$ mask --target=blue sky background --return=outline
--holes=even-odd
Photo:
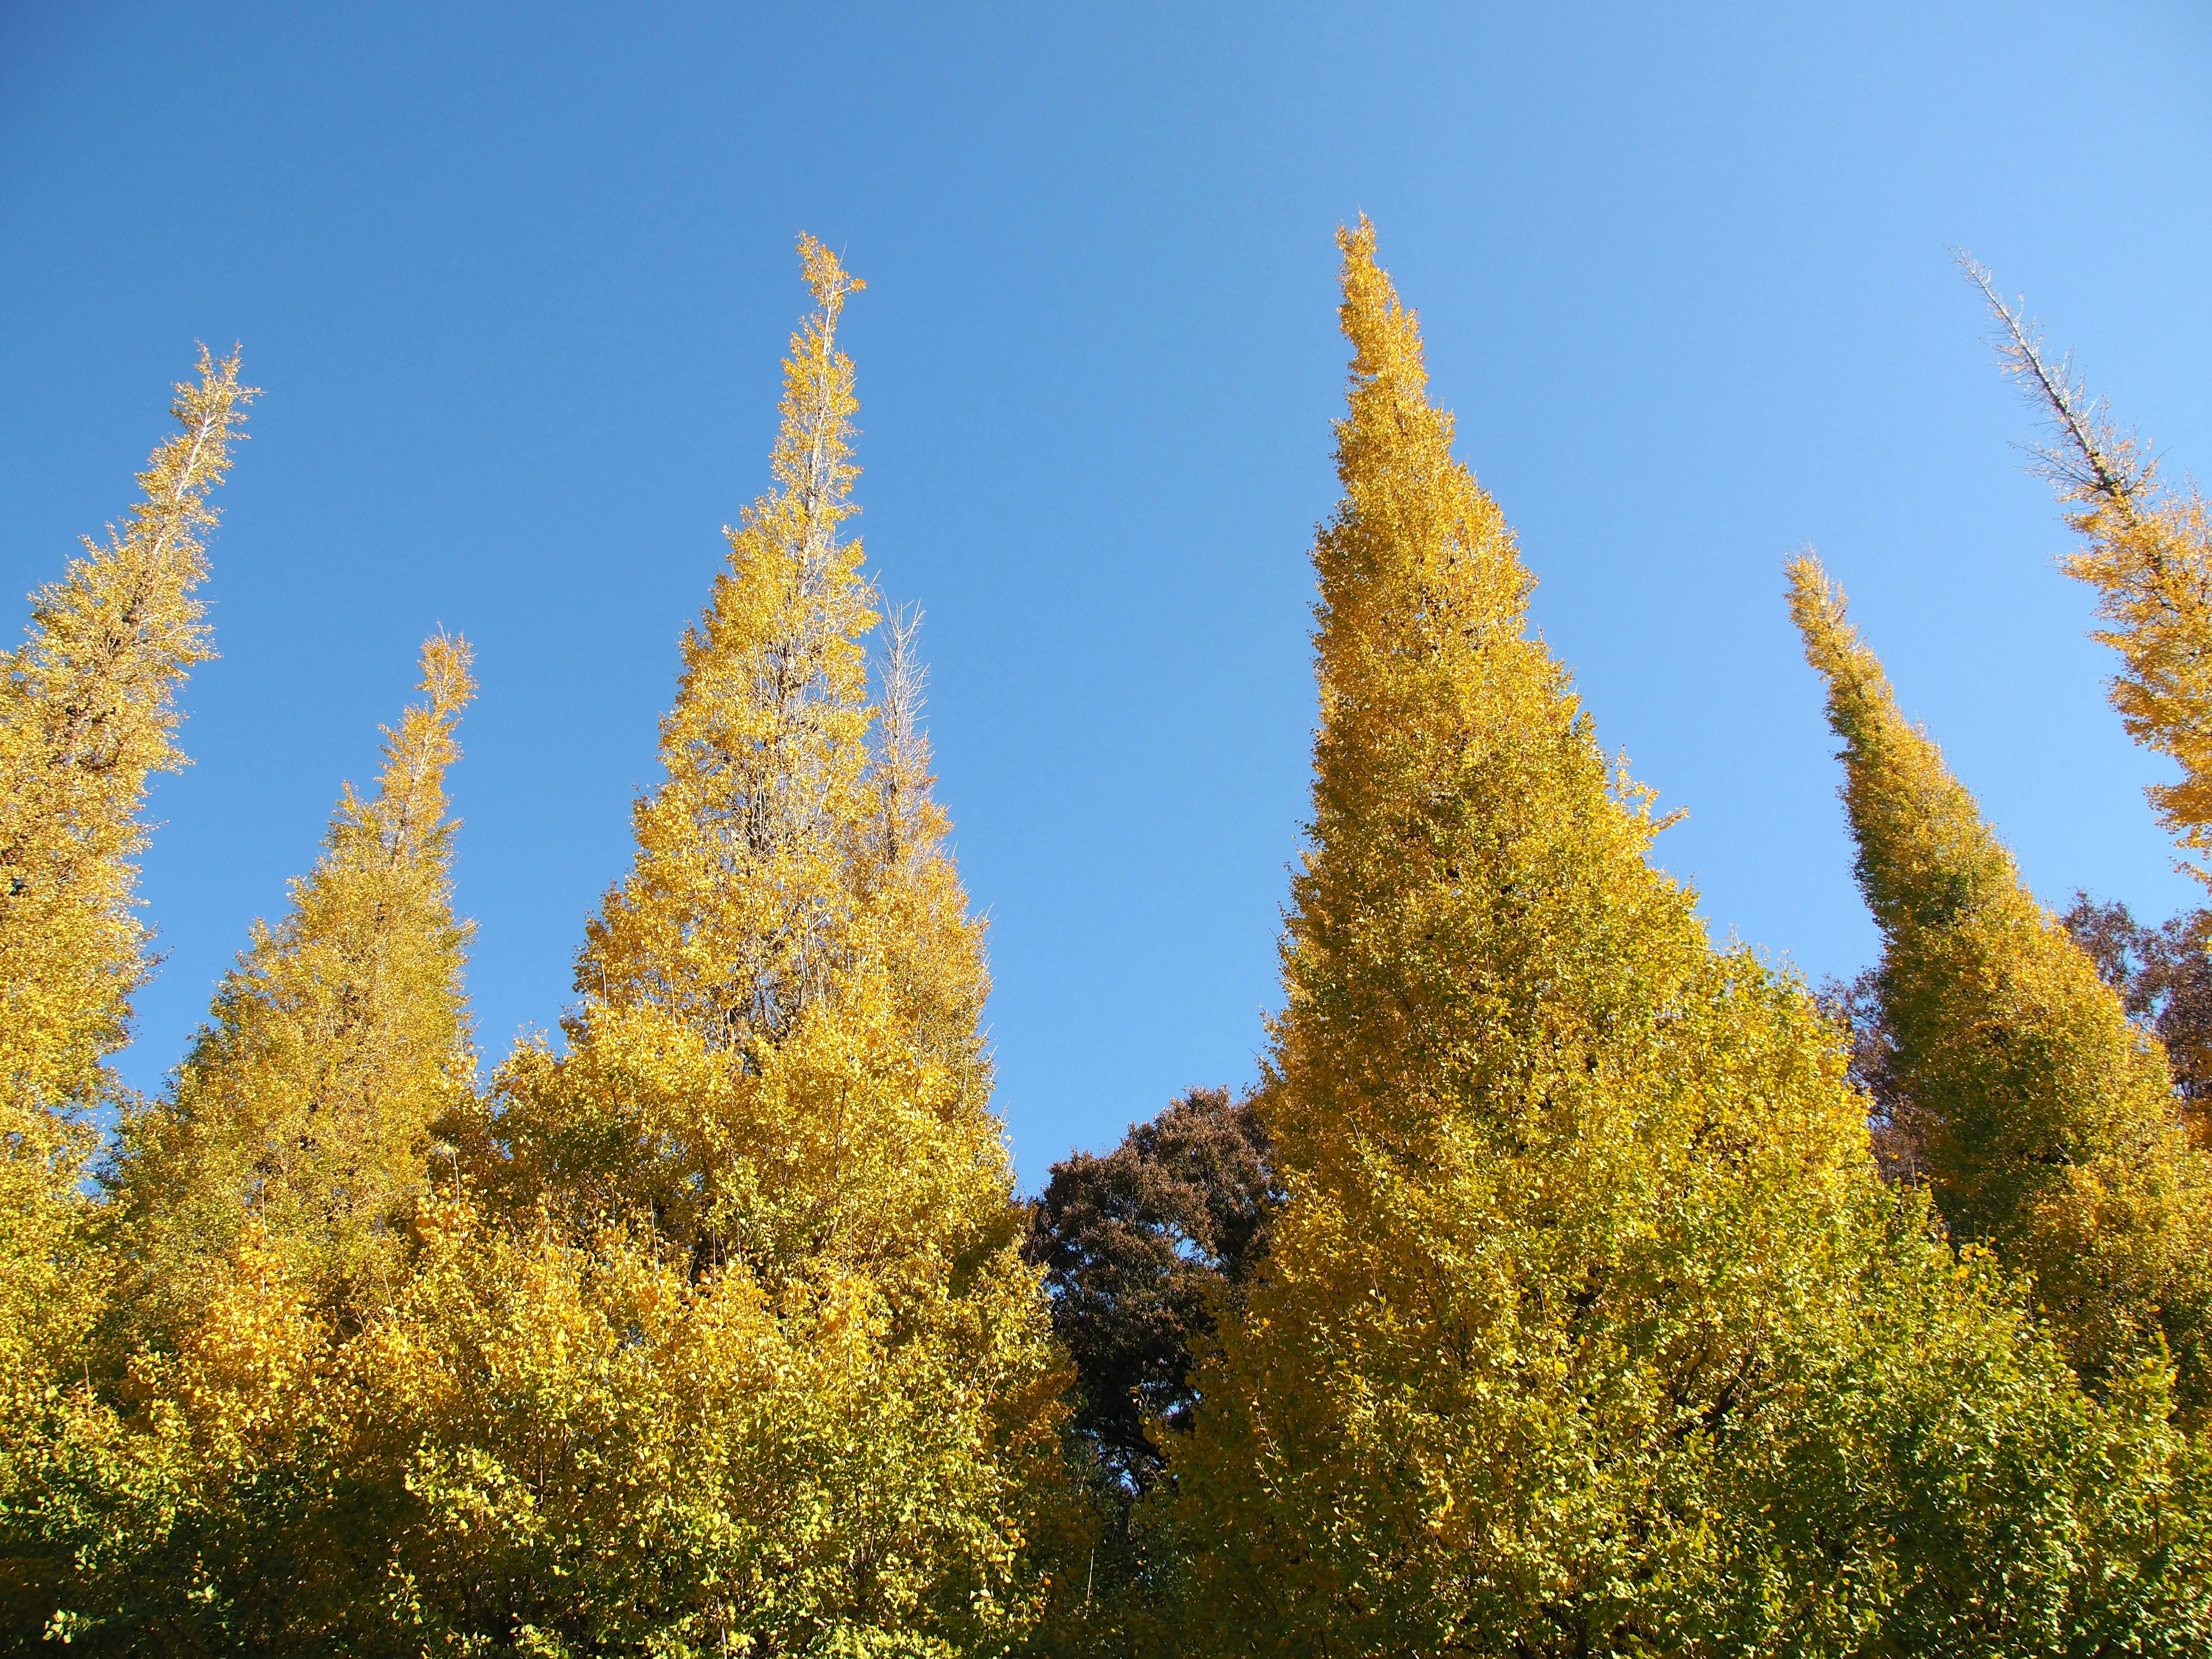
[[[477,641],[483,693],[464,732],[460,902],[480,927],[471,983],[487,1057],[561,1012],[584,915],[629,857],[628,801],[656,781],[653,726],[737,511],[764,486],[783,342],[805,302],[790,244],[811,229],[871,283],[848,314],[862,404],[862,532],[887,592],[926,607],[940,775],[971,895],[992,915],[1000,1097],[1028,1185],[1073,1146],[1101,1146],[1187,1085],[1251,1077],[1307,779],[1310,528],[1333,502],[1328,426],[1342,390],[1330,232],[1362,209],[1428,333],[1435,386],[1539,575],[1538,624],[1578,675],[1603,737],[1690,817],[1660,843],[1711,921],[1819,975],[1863,964],[1876,944],[1850,881],[1829,740],[1780,601],[1783,557],[1811,543],[1846,584],[1910,710],[1928,721],[2050,900],[2083,884],[2160,916],[2191,901],[2139,793],[2159,775],[2104,705],[2087,595],[2051,568],[2065,534],[2010,446],[2027,430],[1945,245],[1971,246],[2178,465],[2212,471],[2212,14],[2186,3],[1001,7],[6,4],[0,19],[0,587],[27,592],[123,506],[195,340],[241,342],[264,398],[230,486],[210,587],[222,655],[189,688],[191,770],[160,784],[146,889],[166,957],[124,1070],[157,1087],[247,929],[308,864],[342,777],[367,778],[424,635],[441,622]]]

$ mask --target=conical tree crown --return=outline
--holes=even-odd
[[[150,774],[185,764],[174,743],[176,688],[189,667],[212,655],[194,589],[207,572],[202,536],[217,520],[208,496],[230,468],[230,449],[254,389],[239,385],[237,356],[217,362],[203,349],[197,384],[178,386],[172,410],[179,429],[152,453],[125,529],[85,548],[64,578],[36,594],[29,639],[7,659],[0,684],[0,1091],[13,1109],[91,1101],[103,1091],[100,1060],[123,1040],[128,995],[141,978],[143,931],[135,915],[135,859],[145,842],[137,814]]]
[[[1886,939],[1880,981],[1883,1012],[1895,1040],[1897,1079],[1921,1127],[1923,1161],[1937,1203],[1957,1238],[1983,1242],[2034,1275],[2039,1295],[2084,1375],[2102,1378],[2160,1332],[2182,1364],[2184,1397],[2204,1404],[2212,1357],[2212,1162],[2189,1140],[2157,1041],[2136,1028],[2087,955],[2024,887],[2014,863],[1929,737],[1903,717],[1880,662],[1848,622],[1843,596],[1809,556],[1791,565],[1791,606],[1812,665],[1827,682],[1829,720],[1840,739],[1858,880]]]
[[[172,409],[178,429],[152,453],[125,529],[85,548],[61,580],[35,594],[29,636],[0,670],[0,1395],[22,1385],[29,1394],[0,1402],[0,1415],[30,1422],[46,1379],[25,1366],[37,1354],[79,1361],[100,1287],[83,1249],[82,1172],[97,1142],[81,1110],[116,1092],[104,1060],[125,1039],[130,997],[146,971],[135,883],[147,830],[138,817],[151,773],[178,768],[176,688],[191,666],[211,655],[195,588],[207,571],[202,537],[216,520],[208,495],[224,476],[252,390],[238,384],[239,358],[217,362],[202,350],[198,383],[177,386]]]
[[[878,620],[849,519],[852,368],[835,346],[842,302],[859,285],[810,237],[799,247],[817,309],[791,343],[772,490],[743,516],[705,614],[686,636],[677,704],[661,727],[666,783],[635,807],[636,856],[589,927],[564,1053],[526,1044],[505,1066],[479,1168],[574,1311],[559,1315],[563,1343],[526,1376],[496,1376],[483,1413],[434,1431],[498,1522],[484,1528],[459,1504],[471,1537],[515,1539],[518,1562],[557,1561],[561,1583],[625,1580],[681,1615],[637,1642],[813,1652],[951,1652],[950,1632],[1018,1628],[1028,1470],[1050,1438],[1048,1336],[1034,1277],[1019,1261],[1007,1158],[979,1026],[988,981],[929,781],[918,659],[902,620],[874,703],[866,639]],[[471,1294],[419,1297],[401,1346],[413,1364],[465,1377],[472,1304],[497,1327],[517,1286],[461,1259]],[[526,1514],[508,1493],[538,1491],[544,1401],[607,1400],[611,1423],[592,1455],[619,1460],[620,1482],[563,1469]],[[623,1306],[628,1275],[645,1303]]]
[[[1348,416],[1336,426],[1342,502],[1316,544],[1321,726],[1316,744],[1312,849],[1295,880],[1285,961],[1288,1005],[1276,1031],[1276,1066],[1297,1102],[1280,1114],[1287,1155],[1352,1194],[1370,1147],[1417,1158],[1475,1096],[1495,1113],[1574,1100],[1510,1080],[1483,1040],[1492,1034],[1522,1036],[1533,1011],[1577,1049],[1617,1023],[1626,997],[1642,1012],[1671,978],[1702,969],[1707,953],[1687,896],[1643,862],[1655,829],[1644,790],[1626,782],[1599,750],[1564,668],[1525,630],[1532,581],[1498,506],[1452,455],[1453,416],[1430,404],[1418,320],[1398,304],[1364,225],[1345,240],[1343,329],[1354,348]],[[1583,1068],[1570,1053],[1551,1059],[1569,1077]],[[1563,927],[1577,948],[1556,947]]]
[[[1343,235],[1343,328],[1354,349],[1348,415],[1336,428],[1343,501],[1316,541],[1319,691],[1313,823],[1283,946],[1285,997],[1261,1102],[1287,1193],[1246,1318],[1225,1323],[1218,1366],[1199,1377],[1199,1429],[1154,1519],[1191,1567],[1176,1645],[1212,1639],[1245,1651],[1600,1653],[1687,1650],[1681,1632],[1707,1632],[1714,1650],[1836,1651],[1883,1628],[1906,1650],[1977,1572],[1969,1540],[2007,1516],[1915,1504],[1921,1469],[1868,1426],[1908,1422],[1941,1444],[1954,1412],[1987,1409],[1998,1386],[2063,1413],[2064,1376],[1879,1186],[1837,1040],[1800,986],[1741,950],[1713,951],[1685,890],[1649,865],[1650,800],[1599,748],[1564,669],[1526,629],[1532,582],[1497,507],[1451,453],[1452,420],[1428,401],[1417,319],[1397,302],[1365,222]]]
[[[420,702],[385,733],[382,771],[371,797],[344,787],[313,872],[291,883],[291,908],[274,928],[257,924],[252,944],[222,984],[170,1098],[129,1123],[120,1176],[125,1212],[135,1218],[149,1271],[173,1286],[194,1279],[193,1262],[225,1257],[251,1219],[330,1292],[360,1285],[397,1243],[398,1224],[426,1190],[434,1127],[467,1091],[474,1066],[463,978],[470,927],[453,915],[452,866],[456,823],[447,814],[444,774],[460,752],[453,732],[474,690],[467,641],[440,634],[422,647]]]
[[[864,286],[811,237],[800,246],[805,275],[817,303],[785,362],[782,420],[770,464],[778,489],[754,502],[728,534],[729,568],[717,576],[707,612],[685,636],[678,701],[661,725],[660,754],[668,781],[634,809],[638,851],[630,875],[606,897],[578,963],[577,986],[596,1006],[657,1008],[717,1048],[775,1042],[828,984],[847,917],[844,830],[866,817],[867,635],[876,623],[858,538],[840,541],[839,528],[852,514],[853,368],[835,342],[845,298]]]
[[[531,1168],[599,1214],[648,1209],[661,1230],[699,1251],[702,1267],[738,1254],[772,1277],[817,1260],[881,1264],[940,1252],[999,1220],[1010,1179],[978,1026],[987,988],[981,937],[941,842],[945,818],[932,799],[919,715],[921,674],[904,623],[886,672],[887,707],[872,703],[867,639],[878,620],[859,542],[839,533],[852,514],[853,368],[835,342],[844,300],[861,287],[817,240],[803,238],[799,253],[817,308],[792,341],[772,467],[777,487],[743,514],[705,614],[686,635],[678,701],[661,726],[665,784],[635,806],[637,854],[587,930],[566,1060],[526,1052],[509,1067],[509,1139]]]

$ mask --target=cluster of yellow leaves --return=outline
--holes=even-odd
[[[443,775],[459,753],[453,732],[473,691],[466,641],[438,635],[422,648],[422,704],[405,710],[398,731],[386,730],[382,774],[370,799],[343,790],[313,872],[292,884],[290,910],[274,928],[257,923],[250,946],[216,994],[212,1018],[185,1060],[170,1096],[125,1116],[116,1178],[116,1222],[138,1294],[162,1309],[141,1315],[162,1327],[191,1320],[196,1284],[226,1258],[249,1223],[296,1252],[325,1306],[389,1296],[406,1219],[424,1193],[434,1127],[457,1111],[475,1072],[462,981],[469,928],[452,914],[453,823],[447,816]]]
[[[1985,1243],[2031,1275],[2075,1366],[2094,1381],[2129,1367],[2148,1340],[2160,1343],[2179,1362],[2184,1398],[2194,1410],[2212,1403],[2212,1158],[2189,1137],[2157,1040],[2136,1028],[2088,957],[2026,890],[2014,865],[1929,737],[1904,719],[1880,663],[1846,620],[1843,597],[1809,556],[1791,565],[1791,605],[1812,664],[1827,682],[1829,719],[1841,739],[1858,878],[1885,938],[1881,995],[1933,1194],[1957,1239]]]
[[[994,1522],[1019,1504],[1018,1479],[1040,1449],[1003,1444],[993,1404],[1036,1381],[1018,1335],[1021,1287],[1005,1287],[999,1321],[978,1320],[959,1354],[893,1339],[890,1308],[865,1279],[832,1270],[774,1293],[744,1273],[695,1278],[686,1253],[616,1227],[580,1238],[547,1217],[530,1226],[492,1225],[460,1203],[425,1216],[422,1258],[402,1298],[356,1343],[362,1438],[350,1466],[408,1499],[378,1587],[392,1624],[434,1647],[500,1631],[530,1632],[543,1652],[811,1651],[844,1633],[907,1632],[965,1651],[1004,1639],[1025,1615],[1018,1530]]]
[[[2096,1509],[2099,1460],[2128,1455],[2166,1480],[2183,1450],[2167,1432],[2159,1373],[2125,1406],[2094,1406],[2014,1307],[2008,1282],[1936,1238],[1920,1200],[1881,1188],[1834,1036],[1799,982],[1706,939],[1688,892],[1651,866],[1649,796],[1607,761],[1559,665],[1526,627],[1532,582],[1496,506],[1451,454],[1451,417],[1428,402],[1417,321],[1397,303],[1365,224],[1344,236],[1344,330],[1354,347],[1349,415],[1337,428],[1342,502],[1317,539],[1320,703],[1310,849],[1295,878],[1283,958],[1285,990],[1263,1102],[1289,1194],[1247,1322],[1226,1328],[1179,1490],[1152,1518],[1187,1586],[1155,1639],[1162,1650],[1298,1653],[2021,1650],[2046,1632],[2135,1628],[2074,1573],[2078,1553],[2133,1534]],[[2004,1587],[1984,1582],[1997,1553],[2021,1567]]]

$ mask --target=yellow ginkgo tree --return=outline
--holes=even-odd
[[[1847,620],[1843,597],[1809,555],[1792,563],[1790,605],[1812,665],[1826,683],[1829,720],[1840,739],[1858,880],[1885,939],[1878,983],[1898,1085],[1911,1103],[1926,1178],[1955,1238],[1985,1244],[2028,1274],[2073,1363],[2094,1384],[2126,1370],[2150,1346],[2179,1364],[2182,1401],[2196,1413],[2212,1404],[2212,1159],[2187,1133],[2157,1039],[2136,1029],[2087,956],[2027,890],[2013,861],[1929,735],[1903,717],[1880,662]]]
[[[1009,1176],[978,1026],[987,985],[981,938],[939,842],[941,821],[895,696],[881,725],[871,697],[868,639],[879,623],[859,541],[839,534],[852,514],[852,372],[834,339],[845,298],[859,286],[817,243],[805,242],[803,259],[819,307],[786,362],[783,422],[771,464],[778,487],[744,514],[706,612],[686,635],[678,700],[661,726],[665,783],[635,805],[635,861],[591,921],[575,977],[583,1001],[568,1023],[570,1054],[540,1079],[526,1055],[511,1091],[562,1103],[538,1141],[549,1184],[598,1212],[648,1210],[657,1230],[696,1251],[702,1268],[738,1259],[766,1279],[836,1261],[891,1285],[908,1267],[1001,1224]]]
[[[665,781],[635,805],[635,858],[588,924],[563,1050],[526,1045],[506,1064],[468,1165],[484,1203],[508,1230],[481,1258],[459,1245],[374,1340],[392,1344],[375,1407],[431,1472],[409,1478],[439,1501],[400,1545],[410,1578],[459,1639],[488,1618],[544,1624],[570,1642],[730,1643],[774,1650],[933,1650],[931,1642],[1007,1639],[1024,1624],[1030,1471],[1052,1444],[1048,1343],[1034,1273],[1021,1263],[1004,1130],[990,1107],[981,922],[969,915],[931,790],[911,629],[901,623],[875,693],[869,644],[880,617],[851,519],[853,374],[836,331],[855,280],[812,238],[799,251],[817,307],[791,343],[769,491],[743,514],[705,612],[684,636],[678,693],[659,734]],[[555,1425],[581,1418],[606,1425],[581,1446]],[[557,1330],[558,1343],[504,1343],[497,1332]],[[554,1434],[575,1455],[543,1455]]]
[[[29,1531],[73,1565],[52,1587],[50,1628],[82,1649],[127,1650],[156,1629],[181,1642],[290,1647],[351,1632],[374,1589],[331,1564],[379,1561],[374,1493],[359,1468],[361,1328],[398,1300],[412,1273],[412,1231],[428,1197],[432,1134],[468,1095],[472,1066],[461,978],[468,928],[453,918],[445,772],[458,754],[453,729],[471,694],[469,646],[441,634],[422,648],[422,702],[387,732],[374,792],[343,791],[313,872],[292,883],[291,908],[274,927],[258,925],[167,1095],[126,1114],[97,1224],[115,1295],[99,1366],[85,1363],[88,1399],[56,1436]]]
[[[2201,882],[2212,881],[2212,514],[2195,482],[2171,483],[2143,441],[2117,421],[2106,400],[2091,396],[2066,359],[2052,360],[2021,305],[2003,301],[1989,269],[1961,253],[1959,261],[1998,320],[1997,348],[2008,370],[2046,417],[2050,438],[2032,451],[2036,469],[2052,483],[2083,546],[2063,560],[2064,569],[2095,589],[2103,627],[2094,636],[2118,653],[2121,666],[2110,683],[2110,697],[2132,738],[2178,764],[2181,778],[2146,790],[2164,825],[2190,857],[2182,866]]]
[[[290,909],[275,926],[258,925],[236,969],[226,977],[168,1097],[126,1119],[116,1178],[118,1225],[142,1292],[168,1327],[193,1317],[194,1283],[228,1257],[249,1227],[290,1259],[320,1304],[349,1319],[389,1291],[406,1224],[427,1191],[433,1133],[470,1090],[474,1066],[463,978],[469,927],[453,914],[453,822],[447,811],[445,774],[459,752],[454,732],[473,690],[467,642],[441,633],[422,648],[421,702],[386,732],[381,774],[369,796],[344,788],[313,872],[292,883]]]
[[[204,538],[217,520],[210,494],[224,478],[253,389],[240,385],[238,356],[216,361],[203,349],[196,381],[178,385],[171,410],[177,429],[154,450],[124,526],[84,548],[60,580],[35,594],[28,639],[8,656],[0,679],[0,1639],[40,1627],[67,1546],[54,1544],[42,1516],[62,1448],[86,1422],[100,1420],[87,1350],[102,1312],[106,1273],[91,1241],[85,1164],[98,1144],[87,1111],[115,1103],[120,1092],[105,1061],[126,1039],[131,997],[148,968],[136,885],[148,830],[140,816],[150,776],[185,763],[176,742],[178,688],[191,667],[212,655],[197,588],[208,572]]]
[[[1145,1586],[1127,1627],[1167,1651],[1352,1655],[2013,1651],[2055,1624],[2128,1632],[2142,1619],[2069,1565],[2082,1551],[2142,1552],[2126,1494],[2108,1522],[2094,1477],[2132,1457],[2161,1480],[2176,1451],[2160,1407],[2102,1409],[2080,1394],[2056,1352],[2009,1309],[2005,1285],[1934,1237],[1923,1200],[1882,1187],[1837,1039],[1801,983],[1744,949],[1709,944],[1691,892],[1651,864],[1651,797],[1601,750],[1566,670],[1528,627],[1533,580],[1499,508],[1453,454],[1453,418],[1430,399],[1417,319],[1399,302],[1366,223],[1342,234],[1342,327],[1353,349],[1348,412],[1336,427],[1341,501],[1316,538],[1318,727],[1309,848],[1295,873],[1283,950],[1285,992],[1261,1099],[1285,1194],[1247,1305],[1197,1377],[1199,1427],[1146,1506],[1159,1582]],[[1992,1551],[2016,1570],[1991,1582]]]

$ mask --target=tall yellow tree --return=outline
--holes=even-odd
[[[2120,653],[2121,667],[2110,684],[2111,699],[2132,738],[2176,762],[2183,776],[2146,791],[2161,821],[2191,857],[2182,866],[2203,883],[2212,881],[2212,514],[2196,483],[2170,484],[2145,443],[2116,421],[2107,403],[2089,394],[2067,360],[2052,361],[2021,304],[2003,301],[1987,268],[1961,252],[1958,259],[1997,319],[1999,354],[2025,393],[2047,416],[2050,439],[2033,451],[2036,469],[2052,483],[2083,546],[2064,561],[2064,568],[2097,590],[2099,614],[2107,625],[2093,635]]]
[[[178,768],[176,690],[190,667],[211,655],[195,589],[207,572],[204,538],[217,520],[209,495],[226,474],[252,389],[238,384],[239,357],[216,362],[203,349],[197,382],[177,386],[171,410],[178,428],[153,452],[125,526],[86,547],[61,580],[35,594],[28,639],[8,657],[0,683],[0,1516],[36,1498],[61,1418],[76,1409],[59,1379],[79,1371],[100,1304],[101,1276],[87,1248],[83,1164],[97,1143],[83,1113],[118,1093],[104,1060],[125,1039],[130,996],[145,975],[145,930],[137,914],[137,863],[147,835],[139,815],[151,774]],[[0,1583],[20,1576],[0,1566]]]
[[[85,548],[61,581],[36,594],[30,638],[8,659],[0,696],[0,1087],[11,1112],[35,1112],[98,1100],[108,1086],[100,1062],[124,1038],[130,994],[143,975],[143,929],[136,915],[136,861],[146,836],[137,815],[150,775],[185,763],[175,744],[175,690],[190,667],[211,655],[195,589],[207,571],[202,535],[217,521],[208,495],[230,469],[230,449],[254,389],[239,386],[237,356],[216,362],[203,349],[198,385],[179,385],[172,410],[179,429],[152,454],[125,529]],[[10,1135],[34,1133],[11,1121]]]
[[[372,794],[344,789],[313,872],[292,883],[291,908],[274,927],[258,924],[166,1098],[126,1115],[101,1228],[118,1281],[123,1352],[84,1368],[87,1397],[55,1424],[31,1500],[0,1517],[42,1571],[46,1626],[83,1651],[330,1649],[363,1651],[361,1610],[375,1608],[379,1500],[404,1489],[404,1475],[362,1462],[359,1332],[404,1299],[415,1255],[410,1233],[428,1197],[431,1135],[471,1091],[473,1067],[462,977],[469,928],[453,919],[445,772],[459,753],[453,731],[472,692],[467,643],[440,635],[423,647],[420,703],[385,732],[383,767]]]
[[[147,833],[138,816],[150,775],[184,763],[174,742],[177,685],[191,665],[210,655],[194,590],[207,569],[202,536],[216,520],[208,496],[230,467],[230,448],[253,390],[239,385],[237,356],[217,362],[202,349],[198,384],[179,385],[171,410],[179,428],[153,453],[125,528],[85,547],[61,580],[36,594],[29,638],[9,657],[0,684],[0,1370],[12,1387],[42,1332],[66,1348],[80,1339],[84,1298],[74,1291],[84,1264],[70,1261],[82,1163],[93,1143],[79,1114],[113,1092],[103,1060],[125,1038],[130,994],[143,978],[144,929],[136,913],[137,861]]]
[[[2090,960],[2025,888],[2013,861],[1927,734],[1904,718],[1879,661],[1847,620],[1843,597],[1809,556],[1791,564],[1791,607],[1812,665],[1827,682],[1829,720],[1841,740],[1858,879],[1886,940],[1880,979],[1883,1012],[1896,1043],[1895,1073],[1921,1127],[1924,1167],[1937,1203],[1957,1238],[1986,1243],[2033,1277],[2037,1295],[2084,1376],[2098,1382],[2126,1368],[2145,1343],[2163,1341],[2180,1365],[2183,1399],[2196,1410],[2212,1403],[2212,1158],[2190,1141],[2157,1041],[2135,1028]]]
[[[1261,1280],[1199,1383],[1199,1430],[1152,1504],[1158,1558],[1185,1564],[1160,1650],[1312,1654],[1947,1651],[2001,1649],[2082,1613],[2065,1564],[2083,1537],[2086,1452],[2102,1429],[2054,1354],[2002,1306],[2001,1290],[1929,1237],[1916,1200],[1882,1191],[1838,1045],[1801,985],[1742,950],[1710,946],[1688,891],[1650,866],[1650,798],[1601,752],[1564,668],[1527,629],[1532,580],[1498,506],[1452,455],[1453,419],[1430,401],[1417,319],[1399,304],[1365,222],[1342,234],[1342,326],[1353,348],[1349,412],[1336,428],[1342,501],[1317,539],[1320,709],[1311,824],[1282,949],[1285,993],[1261,1099],[1286,1191]],[[2019,1572],[1991,1588],[1981,1565],[1993,1547],[2011,1551]]]
[[[647,1256],[686,1315],[668,1337],[672,1356],[700,1341],[747,1385],[742,1414],[698,1423],[684,1510],[724,1588],[664,1584],[629,1607],[635,1628],[717,1632],[769,1644],[957,1638],[1014,1618],[1024,1461],[1040,1441],[1047,1343],[1034,1277],[1019,1261],[1010,1171],[980,1024],[988,984],[981,922],[969,916],[930,790],[910,634],[896,629],[883,708],[871,698],[868,638],[879,619],[858,541],[840,533],[852,514],[852,366],[836,344],[844,302],[860,285],[819,242],[802,238],[799,252],[817,307],[791,344],[772,470],[775,486],[743,514],[705,613],[685,636],[678,696],[660,730],[665,783],[635,805],[636,857],[588,925],[564,1054],[526,1046],[504,1067],[482,1177],[535,1230],[546,1283],[619,1333],[580,1263]],[[562,1515],[571,1530],[538,1539],[568,1572],[622,1574],[639,1545],[622,1497],[552,1471],[532,1512]],[[414,1353],[460,1355],[470,1342],[450,1314],[424,1304]],[[541,1468],[524,1443],[496,1439],[488,1450],[508,1469]],[[498,1582],[527,1583],[509,1557]]]
[[[167,1098],[126,1120],[118,1187],[119,1223],[145,1291],[175,1317],[191,1317],[209,1272],[221,1273],[249,1225],[267,1237],[333,1310],[388,1284],[409,1213],[426,1194],[432,1133],[471,1088],[474,1065],[463,977],[470,928],[453,915],[453,822],[447,814],[444,775],[459,753],[454,731],[473,692],[468,643],[441,633],[422,647],[419,702],[386,731],[380,776],[368,798],[344,787],[313,872],[292,882],[290,909],[274,927],[257,923],[250,945],[223,985]]]
[[[661,727],[665,784],[635,805],[635,863],[589,924],[575,978],[583,1004],[566,1024],[572,1053],[557,1068],[522,1059],[514,1095],[562,1102],[550,1120],[527,1107],[515,1118],[553,1186],[602,1215],[648,1207],[659,1230],[697,1250],[702,1269],[736,1255],[764,1275],[830,1260],[886,1273],[1000,1220],[1009,1173],[978,1026],[988,986],[980,923],[966,916],[910,712],[914,672],[908,646],[893,652],[893,699],[879,727],[870,696],[868,639],[878,623],[859,542],[838,535],[851,514],[852,368],[834,344],[843,301],[860,286],[811,238],[801,253],[819,308],[792,344],[773,471],[779,488],[745,512],[705,614],[686,636],[678,699]]]

